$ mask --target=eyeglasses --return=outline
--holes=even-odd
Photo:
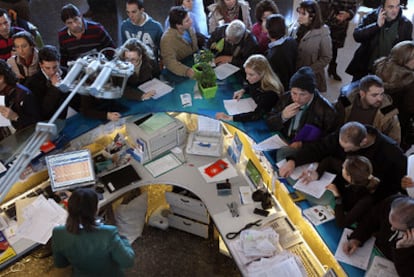
[[[296,9],[296,12],[301,15],[305,16],[306,14],[305,10],[299,7]]]

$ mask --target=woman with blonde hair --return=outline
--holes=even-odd
[[[388,57],[383,57],[377,60],[374,65],[375,74],[383,80],[385,92],[392,97],[394,106],[398,108],[399,112],[399,119],[401,127],[401,147],[405,150],[409,148],[414,142],[414,134],[409,130],[410,126],[410,120],[414,114],[414,41],[403,41],[396,44],[392,49]]]
[[[209,33],[212,33],[216,28],[232,21],[238,19],[244,22],[246,29],[250,30],[252,28],[252,24],[250,14],[250,7],[248,2],[241,0],[217,0],[216,3],[212,4],[208,6],[209,13],[208,17],[208,21]]]
[[[241,99],[245,93],[249,94],[253,99],[257,105],[256,109],[254,111],[231,116],[221,112],[216,114],[216,119],[242,122],[259,120],[269,112],[275,105],[279,99],[279,95],[283,94],[284,91],[283,86],[277,76],[273,71],[267,59],[262,54],[256,54],[249,57],[243,65],[246,73],[246,79],[248,83],[244,88],[235,92],[234,93],[233,99]]]
[[[352,225],[354,223],[359,222],[376,201],[382,200],[380,199],[375,199],[375,193],[380,182],[378,178],[372,175],[373,173],[373,168],[369,159],[363,156],[354,155],[347,158],[342,165],[342,176],[346,183],[345,185],[339,185],[331,184],[327,186],[327,189],[331,191],[335,198],[335,216],[337,225],[342,228]],[[323,163],[328,161],[322,161]],[[328,158],[329,163],[331,163]]]

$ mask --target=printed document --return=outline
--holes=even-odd
[[[345,228],[343,232],[336,251],[334,256],[338,260],[356,267],[366,270],[368,267],[368,265],[375,242],[375,238],[371,237],[369,240],[364,243],[362,247],[358,247],[358,249],[350,256],[346,255],[343,250],[342,245],[348,240],[348,236],[352,233],[352,229]]]
[[[263,277],[286,276],[304,277],[307,276],[306,271],[300,260],[296,257],[286,252],[282,252],[281,254],[274,256],[270,258],[263,258],[260,260],[254,262],[247,266],[247,270],[248,272],[247,276],[252,277]]]
[[[223,63],[225,64],[221,64],[214,69],[216,76],[218,80],[223,80],[230,76],[236,72],[240,70],[240,68],[231,64],[227,63]]]
[[[288,144],[277,134],[273,136],[268,138],[257,144],[253,144],[253,149],[259,151],[268,151],[281,148],[287,146]]]
[[[47,199],[42,195],[40,195],[28,205],[22,209],[21,218],[18,218],[18,222],[21,223],[18,228],[18,232],[21,237],[29,239],[45,245],[52,235],[52,231],[55,226],[65,224],[67,212],[52,199]]]
[[[144,167],[154,176],[152,177],[157,177],[181,165],[182,163],[174,154],[170,153],[161,157],[144,164]]]
[[[414,182],[414,155],[410,155],[408,158],[407,167],[407,176],[409,176]],[[407,192],[410,197],[414,198],[414,187],[409,187],[411,188],[407,188]]]
[[[294,188],[310,195],[316,198],[320,198],[326,190],[326,186],[330,184],[335,179],[336,175],[328,172],[324,172],[320,179],[318,180],[313,181],[306,184],[300,179],[298,180],[294,186]]]
[[[170,86],[164,83],[158,79],[156,78],[155,78],[149,81],[148,81],[143,84],[142,84],[137,88],[146,93],[150,91],[155,90],[155,95],[151,97],[154,99],[157,99],[167,94],[173,90],[173,87]]]
[[[204,116],[199,115],[198,118],[198,130],[199,132],[212,133],[218,133],[220,136],[221,134],[221,122],[218,120]]]
[[[257,106],[256,102],[251,98],[244,98],[237,100],[238,99],[223,100],[224,106],[226,110],[229,115],[234,115],[238,114],[251,112],[255,110]]]
[[[7,126],[11,126],[11,124],[10,120],[6,118],[2,115],[0,113],[0,126],[2,127]],[[5,96],[1,95],[0,96],[0,106],[5,106]]]
[[[372,261],[370,266],[365,275],[365,277],[397,277],[398,275],[395,266],[393,262],[383,257],[377,256],[375,256]]]
[[[296,167],[289,177],[294,180],[298,180],[301,174],[310,167],[311,164],[306,164]],[[284,159],[280,161],[275,165],[279,168],[281,168],[287,162],[286,159]],[[318,167],[318,163],[315,162],[313,163],[316,169]]]

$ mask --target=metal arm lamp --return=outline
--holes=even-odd
[[[58,86],[63,92],[71,91],[66,99],[48,122],[38,122],[34,133],[25,144],[11,168],[6,173],[1,180],[0,187],[0,204],[11,188],[17,181],[20,175],[36,155],[41,145],[51,136],[57,135],[57,128],[54,123],[60,114],[69,104],[72,99],[77,93],[84,94],[89,94],[98,98],[113,99],[121,97],[125,88],[128,78],[134,73],[134,67],[131,63],[121,61],[116,58],[110,61],[106,61],[103,57],[102,52],[109,49],[102,49],[98,56],[87,55],[78,59],[72,64],[68,73],[64,79]],[[115,86],[109,80],[111,76],[124,78],[121,86]],[[85,85],[86,81],[94,76],[97,74],[91,86]]]

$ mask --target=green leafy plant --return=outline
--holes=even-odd
[[[213,52],[208,49],[204,49],[195,54],[194,58],[194,62],[197,63],[207,63],[211,65],[213,64],[214,56]]]
[[[205,88],[209,87],[213,87],[216,86],[216,75],[214,70],[211,65],[206,62],[201,62],[194,65],[193,68],[195,72],[195,78],[201,87]]]

